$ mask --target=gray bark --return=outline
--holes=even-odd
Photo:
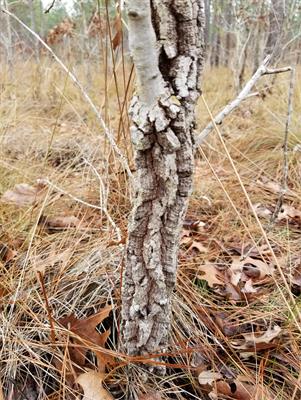
[[[199,79],[204,59],[204,13],[203,0],[141,0],[129,0],[127,6],[129,25],[129,37],[132,56],[136,67],[137,83],[137,96],[133,98],[131,109],[132,123],[131,133],[135,151],[135,160],[137,169],[135,194],[133,208],[128,230],[125,268],[122,287],[122,342],[124,350],[130,355],[152,354],[164,351],[168,343],[171,318],[171,295],[176,283],[177,262],[180,234],[192,186],[194,158],[193,154],[195,121],[194,108],[199,95]]]
[[[210,64],[212,68],[215,64],[215,54],[216,50],[217,34],[218,13],[218,8],[216,2],[213,2],[213,15],[211,28],[210,43]]]
[[[225,53],[225,66],[229,67],[230,63],[231,55],[231,38],[232,18],[232,10],[233,6],[232,4],[232,0],[231,0],[226,3],[227,10],[226,8],[226,16],[227,30],[226,34]]]
[[[210,0],[204,0],[205,21],[205,27],[204,31],[205,43],[206,49],[207,49],[210,43],[210,33],[211,35],[210,27],[210,23],[211,13],[210,9],[211,3],[210,5]]]
[[[215,53],[214,56],[214,63],[215,67],[219,67],[220,63],[221,55],[221,34],[222,18],[221,14],[223,10],[224,6],[224,2],[223,0],[219,0],[216,6],[216,8],[215,12],[217,15],[216,20],[216,24],[215,28],[217,32],[216,33]]]

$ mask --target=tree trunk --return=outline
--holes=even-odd
[[[254,47],[253,64],[253,74],[256,72],[261,62],[262,58],[263,47],[262,44],[262,35],[264,31],[264,23],[265,3],[263,0],[261,4],[260,12],[257,18],[257,24],[254,36],[255,43]]]
[[[265,48],[265,55],[272,54],[272,60],[275,60],[279,54],[281,38],[283,32],[284,14],[284,0],[272,0],[271,7],[269,15],[269,31],[267,40]]]
[[[221,44],[221,37],[220,28],[218,25],[216,36],[215,53],[214,63],[215,67],[219,67],[220,62]]]
[[[223,0],[219,0],[217,4],[216,5],[216,12],[217,14],[216,25],[215,29],[217,30],[216,35],[215,52],[215,56],[214,63],[215,67],[219,67],[221,59],[221,37],[222,21],[222,17],[221,12],[222,14],[224,4]]]
[[[225,54],[225,66],[229,67],[231,58],[231,39],[232,19],[232,10],[233,6],[232,4],[232,0],[231,0],[226,3],[227,8],[226,13],[226,22],[227,30],[226,35]]]
[[[122,285],[122,348],[130,355],[152,354],[164,351],[168,343],[171,319],[171,296],[176,280],[178,248],[182,225],[192,187],[194,157],[193,153],[195,121],[194,108],[200,92],[198,83],[204,59],[204,13],[203,0],[141,0],[129,0],[127,8],[129,23],[129,37],[131,53],[136,67],[137,83],[137,96],[133,98],[130,112],[132,119],[131,135],[135,150],[135,159],[137,170],[135,181],[135,194],[133,208],[128,230],[125,268]]]
[[[210,26],[211,13],[210,6],[211,8],[210,0],[204,0],[205,21],[205,27],[204,31],[205,45],[206,50],[208,49],[210,42],[211,31]]]
[[[30,13],[31,25],[31,29],[35,32],[37,32],[36,22],[35,7],[35,2],[36,1],[32,0],[30,2]],[[35,57],[37,64],[39,64],[39,43],[36,39],[34,42],[34,45]]]
[[[213,0],[212,5],[212,14],[213,14],[211,27],[210,42],[210,65],[212,68],[215,64],[215,57],[216,47],[217,35],[218,15],[218,7],[215,0],[215,2],[214,2]]]

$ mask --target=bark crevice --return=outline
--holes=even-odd
[[[135,196],[128,232],[125,269],[123,278],[122,299],[122,333],[124,350],[131,355],[140,355],[164,351],[168,343],[168,335],[170,327],[171,308],[170,299],[176,282],[177,260],[180,235],[190,193],[192,189],[194,130],[195,124],[194,107],[199,94],[198,76],[202,68],[204,55],[203,32],[204,24],[203,1],[176,0],[130,0],[128,4],[129,25],[131,49],[136,68],[138,81],[137,94],[132,101],[130,112],[133,124],[131,129],[132,139],[136,151],[135,158],[137,169]],[[141,49],[141,45],[154,47],[147,49]],[[147,45],[143,41],[146,37],[150,38]]]

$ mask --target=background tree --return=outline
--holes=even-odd
[[[284,8],[285,2],[282,0],[272,0],[271,3],[269,13],[269,28],[267,40],[265,48],[265,55],[272,54],[274,59],[279,55],[279,48],[283,34],[284,22],[285,9]]]
[[[129,36],[130,46],[137,73],[137,95],[133,100],[131,110],[133,124],[131,129],[132,139],[135,149],[135,159],[137,170],[135,181],[136,190],[131,218],[128,229],[125,272],[123,277],[122,300],[122,325],[123,345],[127,353],[131,355],[155,353],[161,351],[167,346],[170,329],[171,309],[171,295],[175,285],[180,235],[192,185],[194,162],[194,155],[195,104],[200,92],[199,81],[204,59],[204,6],[202,0],[193,3],[187,0],[164,1],[132,0],[128,2]]]

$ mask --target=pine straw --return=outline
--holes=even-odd
[[[79,319],[94,314],[107,304],[114,304],[112,315],[102,328],[112,327],[108,348],[118,353],[120,310],[120,280],[124,250],[122,244],[116,244],[116,236],[104,212],[81,203],[75,199],[99,206],[99,178],[91,165],[99,172],[108,191],[108,211],[124,236],[130,207],[130,190],[127,180],[90,112],[74,88],[49,60],[45,59],[38,71],[31,62],[11,85],[7,71],[2,71],[3,90],[0,113],[2,117],[0,167],[0,194],[22,182],[34,185],[37,178],[47,178],[53,183],[44,202],[21,208],[4,203],[0,204],[1,242],[17,252],[15,258],[1,262],[1,379],[5,393],[16,399],[32,398],[67,399],[78,392],[78,387],[69,385],[70,359],[67,349],[69,335],[55,321],[74,312]],[[135,393],[159,390],[164,399],[206,399],[211,389],[200,385],[197,378],[200,367],[222,372],[229,382],[239,375],[247,377],[252,385],[263,389],[266,399],[296,399],[300,397],[300,332],[291,314],[299,316],[299,311],[294,309],[278,272],[276,276],[278,289],[274,281],[269,283],[261,296],[250,301],[233,302],[197,278],[199,267],[204,260],[220,262],[233,254],[233,249],[264,244],[264,239],[216,133],[212,132],[209,140],[197,155],[195,185],[188,213],[189,218],[206,222],[206,229],[197,238],[209,251],[203,255],[181,246],[177,287],[173,297],[173,313],[172,342],[166,358],[167,375],[162,378],[150,373],[146,382],[141,364],[132,362],[130,379],[125,357],[121,357],[106,379],[107,387],[116,398],[131,398]],[[237,170],[252,202],[273,208],[279,197],[257,181],[280,182],[282,174],[282,144],[286,112],[288,76],[277,77],[275,88],[264,98],[250,98],[226,120],[220,129]],[[295,265],[295,261],[300,255],[300,227],[289,224],[273,224],[261,219],[269,240],[284,270]],[[289,140],[289,194],[285,201],[301,211],[301,153],[294,150],[301,140],[298,124],[301,108],[300,90],[297,85],[294,100],[294,111]],[[222,70],[206,71],[204,79],[204,94],[214,114],[234,96],[230,71]],[[232,345],[247,332],[263,332],[276,324],[283,329],[278,347],[258,352],[246,358]],[[55,217],[68,215],[83,221],[76,227],[50,229],[40,224],[41,216]],[[92,66],[93,85],[89,88],[96,105],[102,107],[104,84],[96,67]],[[107,122],[116,130],[119,124],[116,93],[113,83],[110,87],[110,103],[105,106],[108,116]],[[45,289],[54,322],[56,342],[52,342],[48,309],[37,271],[42,271]],[[204,126],[210,120],[200,101],[197,114],[199,126]],[[132,151],[127,140],[119,140],[120,147],[130,155]],[[284,302],[280,290],[286,295],[291,311]],[[83,71],[78,67],[78,74],[83,79]],[[128,126],[124,135],[128,139]]]

